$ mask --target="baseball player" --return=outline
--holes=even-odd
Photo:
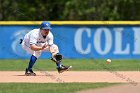
[[[52,29],[50,23],[46,21],[44,21],[43,23],[42,21],[40,28],[38,29],[34,29],[27,33],[24,37],[23,41],[21,42],[22,46],[22,48],[30,54],[31,54],[31,55],[30,59],[29,64],[25,71],[25,75],[29,76],[29,75],[33,76],[37,76],[36,75],[33,71],[32,69],[34,64],[35,64],[36,61],[44,50],[45,53],[45,51],[49,51],[52,55],[51,60],[55,62],[56,63],[58,72],[61,73],[65,71],[70,69],[73,66],[67,66],[61,65],[61,61],[63,57],[62,56],[59,52],[58,46],[53,43],[53,35],[50,30]]]

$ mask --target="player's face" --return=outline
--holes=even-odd
[[[48,35],[50,30],[48,29],[43,29],[42,28],[41,33],[43,36],[47,36]]]

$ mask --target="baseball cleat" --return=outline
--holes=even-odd
[[[22,44],[23,40],[24,39],[20,39],[20,42],[18,43]]]
[[[61,67],[57,68],[58,72],[59,73],[63,73],[61,72],[67,71],[73,67],[71,66],[65,66],[61,65]]]
[[[36,74],[32,71],[34,70],[28,70],[26,67],[25,74],[27,76],[36,76]]]

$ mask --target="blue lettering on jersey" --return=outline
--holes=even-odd
[[[43,41],[37,41],[37,43],[46,43]]]

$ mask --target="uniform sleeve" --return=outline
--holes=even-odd
[[[49,45],[53,45],[53,35],[54,34],[50,33],[49,40],[47,41]]]
[[[29,40],[30,44],[37,44],[37,38],[36,34],[33,34],[33,32],[30,36],[30,42]]]

